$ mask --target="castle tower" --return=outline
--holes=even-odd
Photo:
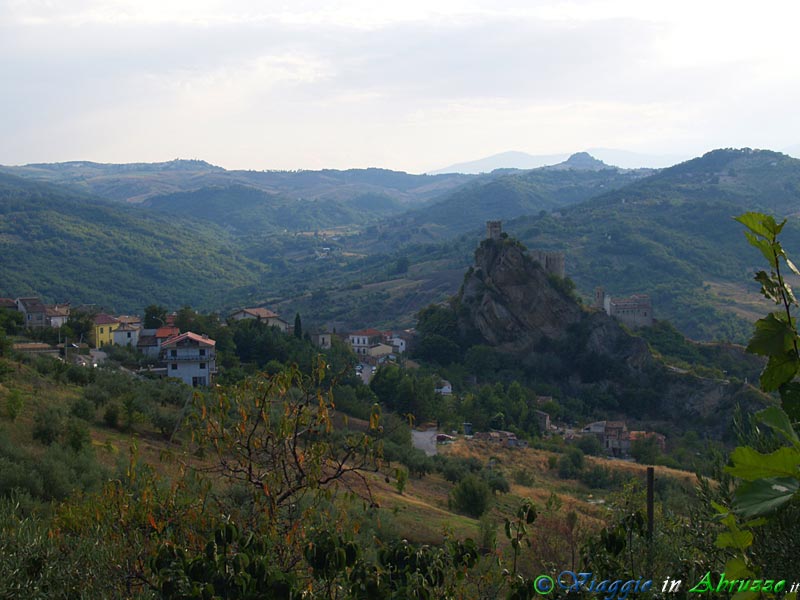
[[[605,294],[603,287],[596,287],[594,297],[594,306],[597,308],[604,308],[604,304]]]
[[[487,221],[486,225],[487,229],[487,239],[499,240],[501,238],[502,228],[500,219],[495,221]]]

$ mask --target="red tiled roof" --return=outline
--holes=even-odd
[[[93,322],[97,325],[104,325],[111,324],[120,322],[116,318],[110,315],[103,313],[99,313],[101,314],[96,315]]]
[[[45,310],[45,308],[39,297],[21,297],[17,299],[23,306],[27,312],[32,313],[39,312],[43,313]]]
[[[70,313],[70,308],[69,304],[60,305],[56,304],[56,305],[45,306],[47,316],[56,317],[61,316],[68,317]]]
[[[187,332],[171,338],[162,343],[162,347],[172,346],[184,340],[189,339],[204,345],[215,346],[216,342],[214,340],[192,332]]]
[[[372,328],[353,332],[349,335],[353,335],[368,336],[370,337],[375,336],[381,336],[384,334],[380,331]]]
[[[256,317],[264,319],[275,318],[279,318],[278,314],[266,308],[261,307],[259,308],[246,308],[236,312],[244,312],[252,315]]]
[[[134,324],[134,323],[138,324],[142,323],[142,319],[138,316],[126,315],[121,315],[116,318],[120,322],[130,324]]]
[[[176,327],[162,327],[157,329],[155,333],[155,337],[159,339],[167,339],[176,336],[180,334],[180,329]]]
[[[10,298],[0,298],[0,308],[7,308],[16,309],[16,304],[14,300]]]

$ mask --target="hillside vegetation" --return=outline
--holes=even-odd
[[[173,306],[185,304],[188,295],[196,305],[208,308],[217,307],[232,295],[247,296],[255,291],[266,269],[241,254],[229,234],[215,225],[186,218],[149,214],[58,187],[0,174],[0,252],[4,256],[0,266],[0,294],[17,296],[39,294],[54,301],[102,305],[121,311],[136,311],[156,300]]]
[[[470,264],[473,247],[484,235],[484,220],[504,218],[504,228],[530,248],[565,252],[567,273],[588,303],[599,285],[613,297],[645,292],[652,297],[656,318],[672,322],[679,330],[697,340],[723,339],[741,342],[749,335],[748,319],[762,311],[756,286],[748,283],[758,252],[740,243],[733,216],[751,208],[792,215],[800,184],[800,161],[770,151],[720,150],[656,173],[600,168],[589,159],[592,169],[564,168],[493,174],[448,192],[455,179],[411,175],[375,169],[286,173],[224,171],[196,161],[124,166],[71,163],[22,167],[18,172],[69,182],[70,188],[4,176],[2,184],[2,243],[7,255],[0,290],[5,295],[40,293],[50,300],[104,304],[117,310],[138,310],[152,302],[224,310],[245,304],[268,303],[341,328],[408,325],[426,304],[443,300],[458,290],[457,272]],[[152,188],[137,212],[75,190],[114,175],[171,186],[172,194]],[[788,244],[800,243],[800,228],[792,218],[783,232]],[[397,215],[398,210],[441,194],[435,203]]]

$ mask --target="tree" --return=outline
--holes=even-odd
[[[584,466],[584,454],[578,447],[571,447],[567,449],[566,453],[562,455],[558,461],[558,465],[559,477],[563,479],[571,479],[579,476]]]
[[[299,339],[301,339],[303,335],[301,319],[299,312],[297,312],[295,316],[294,323],[294,336]]]
[[[636,460],[640,464],[652,465],[656,463],[660,454],[659,448],[657,444],[656,439],[652,436],[636,438],[631,445],[630,453]]]
[[[407,273],[409,268],[410,264],[409,258],[404,255],[398,258],[395,262],[393,266],[390,270],[390,275],[402,275]]]
[[[766,454],[751,445],[739,446],[730,455],[730,464],[724,471],[742,480],[737,486],[729,509],[715,505],[720,513],[720,520],[727,530],[719,534],[716,541],[717,546],[731,550],[734,556],[726,564],[725,572],[733,572],[736,577],[755,577],[763,568],[754,559],[758,554],[759,546],[754,547],[754,540],[760,540],[761,546],[770,546],[770,553],[780,557],[776,564],[797,564],[797,552],[792,550],[791,545],[773,541],[776,523],[782,528],[797,527],[796,503],[800,493],[800,436],[796,433],[800,414],[800,383],[796,379],[800,366],[800,342],[796,317],[799,302],[784,276],[785,268],[799,276],[800,271],[789,258],[777,238],[786,223],[785,218],[779,225],[772,216],[750,212],[735,218],[747,228],[745,235],[750,243],[760,251],[770,266],[769,272],[763,270],[756,272],[755,279],[761,286],[761,293],[779,308],[756,322],[755,330],[746,351],[768,357],[768,361],[760,377],[760,388],[766,392],[778,392],[782,406],[772,406],[756,414],[756,420],[771,429],[783,445]],[[788,539],[796,539],[796,528]],[[789,513],[790,519],[782,518]]]
[[[575,442],[575,446],[579,448],[584,454],[592,456],[603,456],[603,446],[602,444],[596,435],[584,435]]]
[[[186,305],[177,311],[175,319],[175,326],[179,328],[182,332],[191,331],[198,333],[207,333],[199,331],[200,328],[194,326],[197,319],[198,315],[189,305]]]
[[[32,433],[33,438],[48,446],[54,443],[58,438],[62,432],[64,417],[63,411],[59,407],[53,406],[41,407],[34,417],[34,427]]]
[[[145,328],[150,329],[160,328],[166,325],[167,309],[159,305],[148,305],[144,311],[144,320],[143,324]]]
[[[492,496],[492,492],[488,483],[482,478],[473,474],[469,474],[460,481],[454,488],[451,493],[451,505],[458,511],[475,518],[481,517],[488,508],[491,502]]]
[[[312,499],[323,500],[317,493],[335,485],[346,477],[360,480],[361,493],[373,504],[369,483],[361,472],[368,470],[377,471],[381,463],[374,436],[380,426],[380,415],[376,410],[370,415],[368,432],[346,435],[340,440],[334,439],[331,414],[334,409],[332,390],[322,386],[327,370],[325,361],[320,358],[311,376],[303,375],[296,366],[268,378],[249,380],[234,388],[218,392],[216,397],[197,396],[195,410],[191,419],[201,452],[213,452],[219,460],[211,467],[199,467],[199,471],[213,474],[237,489],[243,489],[257,508],[252,514],[255,519],[267,518],[269,527],[290,529],[300,516],[296,511],[314,511]]]

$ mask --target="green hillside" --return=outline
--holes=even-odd
[[[401,228],[392,239],[421,241],[426,239],[418,235],[408,235],[421,231],[440,239],[460,234],[482,226],[486,220],[499,219],[509,219],[556,209],[581,202],[604,193],[633,183],[652,172],[648,170],[625,171],[610,167],[601,169],[567,168],[567,162],[564,169],[544,168],[502,175],[495,173],[495,177],[487,181],[483,180],[461,187],[441,200],[423,208],[415,209],[390,222],[389,229]]]
[[[530,248],[565,251],[568,275],[588,302],[599,285],[614,297],[646,292],[652,296],[656,318],[669,320],[691,338],[744,340],[754,317],[765,310],[750,279],[761,258],[748,246],[732,217],[750,209],[781,215],[793,215],[800,188],[800,161],[770,151],[719,150],[652,175],[614,170],[542,170],[493,176],[493,180],[470,186],[425,209],[379,220],[380,216],[403,206],[390,194],[352,196],[348,200],[320,199],[290,200],[291,196],[235,185],[217,186],[150,199],[143,206],[128,207],[69,188],[4,175],[0,180],[0,247],[5,259],[0,267],[0,295],[40,294],[49,300],[99,303],[118,310],[139,310],[151,302],[220,310],[265,301],[290,314],[299,309],[312,322],[337,322],[341,328],[412,323],[418,309],[456,293],[486,219],[503,218],[504,228]],[[800,228],[791,220],[783,235],[787,248],[800,248]],[[403,174],[375,172],[352,174],[353,179],[395,177],[402,184]],[[318,182],[325,172],[297,173],[298,177]],[[345,171],[330,176],[346,179]]]
[[[225,186],[206,187],[198,190],[153,197],[143,201],[143,206],[162,212],[177,215],[190,215],[195,218],[209,221],[243,234],[250,234],[258,232],[303,231],[357,225],[403,210],[403,204],[389,196],[378,194],[365,194],[346,200],[301,199],[293,200],[281,195],[269,193],[256,188],[239,185]]]
[[[760,210],[780,216],[795,214],[800,191],[800,161],[776,152],[747,150],[719,150],[635,181],[591,199],[547,213],[537,209],[526,216],[504,221],[503,227],[530,248],[564,251],[567,271],[588,303],[592,301],[595,286],[603,286],[612,297],[644,292],[652,296],[656,318],[670,320],[684,333],[697,340],[722,339],[742,341],[750,335],[753,319],[768,308],[751,278],[762,257],[745,242],[741,227],[731,218],[748,210]],[[502,209],[508,206],[495,191],[513,189],[527,178],[571,177],[587,184],[604,172],[575,172],[541,173],[537,171],[497,178],[489,184],[469,187],[427,211],[450,209],[440,217],[444,223],[474,221],[472,230],[449,241],[437,242],[437,234],[446,235],[446,225],[419,225],[395,219],[376,227],[359,242],[366,248],[392,248],[392,256],[406,256],[411,266],[408,277],[392,277],[376,268],[362,276],[367,280],[387,279],[381,289],[386,298],[372,298],[370,310],[391,318],[393,307],[403,306],[396,291],[409,289],[407,320],[417,291],[412,283],[434,275],[439,269],[464,269],[471,261],[471,250],[484,234],[483,220],[503,217]],[[800,225],[792,218],[783,231],[786,248],[800,248]],[[497,212],[487,209],[474,219],[468,210],[459,210],[453,198],[460,195],[467,196],[474,206],[496,206]],[[441,300],[457,291],[458,283],[453,281],[435,300]],[[380,246],[374,240],[392,240]]]
[[[562,210],[558,214],[522,218],[507,224],[508,229],[530,247],[563,250],[567,256],[567,270],[587,298],[591,298],[595,286],[603,286],[609,294],[649,293],[653,297],[655,316],[670,320],[688,335],[701,339],[718,338],[742,340],[749,335],[751,326],[737,314],[730,300],[721,299],[714,291],[717,285],[734,285],[740,290],[739,301],[746,302],[748,293],[755,299],[758,286],[748,284],[756,267],[760,266],[760,255],[745,242],[741,227],[731,218],[748,210],[763,210],[779,216],[794,213],[800,193],[800,161],[773,152],[741,150],[718,150],[577,206]],[[800,247],[800,226],[793,219],[787,226],[784,237],[787,248]]]
[[[257,188],[272,194],[283,194],[293,198],[340,200],[348,200],[367,195],[380,195],[411,204],[427,201],[450,191],[470,181],[475,180],[477,176],[458,174],[430,175],[418,175],[376,168],[340,170],[259,171],[227,170],[200,160],[174,160],[161,163],[108,164],[83,161],[27,165],[14,167],[0,166],[0,172],[57,184],[69,184],[78,190],[113,200],[138,202],[154,196],[190,191],[212,186],[225,187],[239,185]]]
[[[6,175],[0,175],[0,282],[0,296],[39,294],[50,300],[103,305],[118,310],[138,310],[154,301],[174,306],[189,302],[209,308],[216,308],[233,295],[246,296],[255,290],[267,272],[267,268],[241,256],[230,235],[217,226],[188,219],[151,214],[86,196],[63,188]]]

